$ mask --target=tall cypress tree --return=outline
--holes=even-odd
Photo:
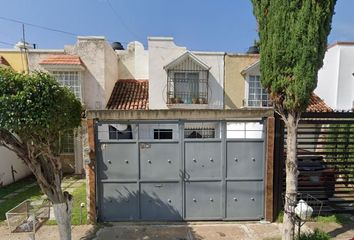
[[[327,46],[327,38],[330,32],[333,13],[336,0],[251,0],[254,8],[254,14],[259,25],[261,82],[263,87],[267,89],[273,102],[275,110],[281,117],[284,122],[287,129],[286,181],[285,206],[283,238],[287,240],[293,239],[294,235],[294,218],[290,215],[291,203],[296,201],[297,189],[297,178],[298,174],[296,149],[297,139],[297,128],[301,113],[307,106],[312,92],[315,88],[317,84],[317,73],[323,64],[323,59]]]

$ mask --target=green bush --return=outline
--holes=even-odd
[[[313,233],[306,233],[300,234],[300,236],[295,239],[300,240],[329,240],[331,239],[329,235],[328,234],[324,232],[319,230],[320,229],[315,229]]]

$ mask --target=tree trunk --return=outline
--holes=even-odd
[[[54,204],[53,202],[53,207],[56,220],[58,225],[60,240],[71,240],[71,219],[72,205],[72,201],[68,198],[66,203],[58,203]]]
[[[294,230],[295,224],[294,213],[295,203],[296,205],[297,189],[298,174],[297,165],[297,130],[298,120],[296,116],[289,114],[286,122],[285,122],[287,129],[287,137],[286,168],[286,181],[285,204],[284,208],[283,229],[283,233],[282,240],[294,240]]]

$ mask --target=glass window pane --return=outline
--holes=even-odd
[[[168,124],[147,124],[143,123],[145,124],[139,124],[139,138],[142,139],[151,139],[149,140],[156,139],[178,139],[179,137],[178,124],[172,124],[174,123]],[[170,136],[171,132],[172,132],[172,137],[170,138],[166,138]]]

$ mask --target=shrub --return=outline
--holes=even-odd
[[[325,232],[318,230],[320,229],[315,229],[313,233],[307,233],[299,234],[301,235],[296,238],[298,240],[329,240],[331,239],[329,235]]]

